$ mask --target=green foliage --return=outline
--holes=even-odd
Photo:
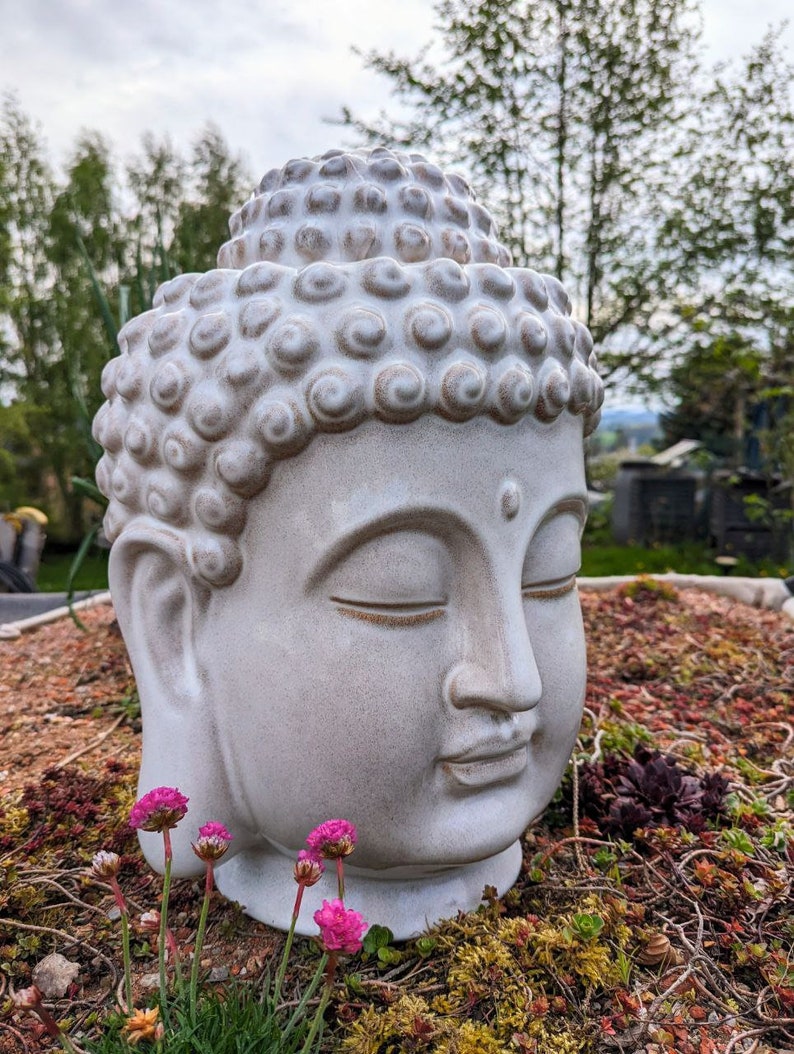
[[[626,952],[632,935],[625,923],[626,903],[617,897],[569,893],[566,906],[512,918],[499,916],[499,904],[443,924],[438,929],[438,946],[445,954],[437,986],[442,993],[430,998],[404,993],[384,1008],[367,1007],[348,1029],[339,1049],[354,1054],[418,1049],[447,1054],[476,1054],[514,1049],[517,1033],[527,1042],[517,1049],[568,1052],[595,1050],[596,1032],[574,1008],[575,993],[589,1001],[621,984],[632,968]]]
[[[41,497],[40,482],[42,451],[36,440],[37,430],[42,414],[36,407],[26,403],[16,402],[9,405],[0,405],[0,509],[11,510],[21,505],[35,503]]]
[[[749,836],[742,830],[738,828],[729,828],[721,832],[721,840],[730,848],[747,856],[751,856],[754,851],[753,843]]]
[[[50,550],[45,550],[37,577],[37,588],[43,592],[66,592],[68,578],[74,561],[73,554],[58,554]],[[74,578],[73,585],[75,591],[92,590],[106,590],[108,585],[108,550],[95,549],[86,556]]]
[[[22,503],[40,506],[50,518],[49,535],[76,542],[99,518],[103,504],[85,490],[100,452],[90,433],[91,421],[103,398],[98,383],[103,366],[117,351],[116,332],[131,314],[149,309],[156,286],[178,269],[205,270],[214,266],[216,250],[225,237],[228,214],[243,195],[247,180],[239,159],[231,156],[219,132],[209,125],[197,140],[188,163],[169,147],[145,137],[142,156],[133,160],[125,174],[120,172],[107,143],[95,133],[85,133],[77,140],[62,180],[55,177],[48,164],[40,134],[10,96],[5,100],[0,121],[0,379],[8,406],[0,407],[0,506]],[[124,209],[117,188],[127,182]]]
[[[228,221],[231,214],[248,195],[248,180],[240,159],[229,155],[227,146],[219,130],[209,123],[194,146],[189,165],[189,170],[194,189],[194,195],[181,201],[175,219],[173,238],[168,249],[168,256],[177,273],[192,271],[205,271],[215,267],[217,253],[221,244],[228,239]]]
[[[700,276],[698,286],[681,294],[676,307],[682,322],[675,343],[677,357],[666,384],[673,409],[662,422],[668,439],[699,438],[715,453],[741,465],[751,414],[763,410],[769,422],[762,439],[763,468],[794,478],[794,464],[791,460],[791,389],[794,382],[794,325],[789,292],[794,281],[794,172],[790,163],[794,145],[793,67],[781,51],[775,30],[771,28],[737,70],[722,70],[702,97],[700,119],[689,131],[684,144],[680,197],[663,221],[662,240],[685,248],[684,266]]]
[[[762,829],[761,843],[765,848],[773,850],[783,855],[789,851],[790,846],[794,845],[794,825],[785,819],[780,819],[774,824]]]
[[[619,575],[626,574],[650,575],[671,572],[712,575],[719,572],[715,560],[716,554],[700,543],[685,543],[678,545],[655,545],[650,547],[610,544],[603,531],[600,538],[597,533],[591,544],[589,526],[583,540],[582,563],[581,575],[586,576]],[[734,572],[738,576],[759,576],[786,577],[787,569],[770,560],[755,562],[741,556]]]
[[[619,591],[620,595],[635,600],[645,600],[662,601],[674,603],[679,603],[679,595],[676,589],[667,582],[645,576],[640,576],[633,581],[621,586]]]
[[[599,725],[599,740],[603,753],[621,753],[627,756],[632,755],[638,746],[652,743],[653,737],[646,727],[638,723],[625,720],[615,720],[603,719]]]
[[[698,30],[694,4],[687,0],[621,0],[605,5],[597,0],[510,0],[440,0],[435,5],[441,61],[433,66],[422,53],[415,61],[373,51],[364,56],[365,65],[390,78],[396,98],[411,107],[408,118],[367,121],[344,109],[342,121],[368,140],[432,146],[433,152],[466,165],[480,191],[501,221],[503,236],[517,263],[552,272],[565,283],[596,340],[606,347],[608,369],[641,369],[645,353],[636,338],[636,329],[671,293],[669,265],[654,241],[660,218],[678,193],[678,174],[670,162],[695,77]],[[618,335],[634,334],[630,343]]]
[[[598,937],[604,926],[604,919],[599,916],[586,913],[574,913],[571,918],[570,927],[564,927],[563,932],[572,943],[576,938],[585,941],[591,941]]]
[[[295,1022],[288,1033],[281,1013],[273,1005],[266,992],[249,983],[229,982],[221,989],[205,989],[192,1015],[186,998],[176,995],[169,1013],[171,1027],[167,1033],[167,1048],[170,1054],[290,1054],[301,1050],[307,1034],[309,1018],[304,1016]],[[117,1054],[127,1046],[122,1029],[126,1020],[122,1015],[114,1015],[105,1022],[104,1031],[100,1039],[80,1044],[91,1054]],[[144,1041],[143,1049],[153,1049],[154,1045]]]
[[[705,69],[699,56],[699,0],[565,0],[510,0],[436,0],[436,46],[413,59],[372,51],[363,56],[365,65],[388,78],[405,116],[369,118],[344,109],[340,120],[366,140],[427,146],[473,173],[478,190],[497,214],[516,263],[555,273],[569,288],[576,312],[593,331],[608,375],[668,393],[671,408],[667,424],[669,438],[701,438],[715,453],[734,452],[738,423],[763,388],[792,384],[792,236],[794,221],[792,73],[773,27],[737,68]],[[779,417],[772,426],[778,436],[788,432]],[[670,367],[659,370],[656,356],[663,354]]]
[[[364,938],[362,952],[362,960],[366,962],[368,958],[375,957],[380,965],[385,968],[401,961],[403,954],[397,949],[393,947],[394,935],[389,928],[378,925],[374,925],[369,928]]]

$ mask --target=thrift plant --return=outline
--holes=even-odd
[[[195,1014],[200,960],[209,909],[214,883],[214,865],[226,852],[232,839],[231,835],[221,823],[211,821],[199,828],[199,836],[196,842],[192,844],[193,851],[206,864],[205,887],[192,965],[190,983],[190,1004],[192,1013]]]
[[[167,926],[168,904],[171,878],[172,854],[170,832],[187,813],[188,799],[175,788],[159,787],[147,793],[135,803],[130,814],[130,824],[132,828],[152,832],[162,832],[164,841],[164,859],[165,863],[163,885],[163,892],[159,939],[159,965],[161,1005],[165,1008],[166,996],[165,949],[168,931]],[[181,983],[177,950],[175,944],[172,949],[175,970]]]
[[[159,1004],[148,1008],[134,1008],[129,941],[129,911],[117,878],[121,861],[116,853],[101,851],[93,856],[91,876],[109,882],[121,915],[124,956],[124,990],[123,1021],[116,1034],[88,1048],[98,1054],[109,1054],[114,1041],[133,1048],[143,1043],[155,1046],[157,1051],[204,1050],[216,1050],[220,1019],[229,1023],[225,1034],[233,1039],[241,1027],[252,1044],[257,1036],[268,1041],[267,1051],[310,1054],[321,1042],[325,1014],[333,989],[339,957],[360,952],[367,924],[359,913],[344,906],[344,859],[353,852],[358,838],[353,824],[341,819],[327,821],[308,834],[307,849],[299,851],[293,871],[298,888],[291,923],[272,990],[267,975],[264,989],[256,1002],[247,990],[233,987],[222,1001],[210,990],[205,992],[200,985],[201,956],[214,884],[214,867],[227,851],[233,837],[222,823],[212,820],[200,826],[193,850],[206,866],[203,896],[187,990],[183,982],[178,945],[167,924],[172,860],[170,833],[188,814],[188,799],[175,788],[157,787],[136,801],[130,813],[130,827],[163,833],[165,862],[161,909],[142,913],[139,926],[143,933],[158,933]],[[323,904],[313,917],[319,929],[318,945],[322,953],[313,977],[286,1021],[281,993],[305,889],[319,882],[325,870],[324,859],[335,859],[338,897]],[[35,1012],[68,1052],[74,1051],[69,1039],[43,1007],[37,988],[20,995],[17,1009]],[[308,1020],[309,1003],[322,982],[322,993],[313,1016]],[[169,987],[168,959],[172,964],[173,986]]]

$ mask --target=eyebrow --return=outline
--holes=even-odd
[[[440,521],[450,525],[459,531],[470,534],[471,528],[464,518],[452,510],[434,505],[429,504],[414,506],[408,509],[394,509],[350,528],[333,541],[330,547],[320,558],[308,574],[305,587],[307,591],[313,588],[340,562],[360,545],[377,537],[409,530],[419,530],[437,538],[440,534]]]
[[[470,524],[455,511],[432,504],[424,504],[405,509],[392,509],[370,520],[366,520],[347,530],[334,540],[329,548],[319,559],[307,575],[305,586],[306,591],[310,591],[339,563],[360,545],[377,537],[406,530],[419,530],[437,538],[440,534],[440,523],[447,523],[466,536],[472,533]],[[588,509],[587,500],[577,495],[571,495],[560,499],[551,506],[536,526],[535,531],[556,516],[568,512],[574,514],[584,527]]]

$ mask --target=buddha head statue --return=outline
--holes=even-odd
[[[191,799],[191,813],[174,833],[174,873],[197,873],[189,819],[223,821],[235,838],[217,873],[219,888],[257,918],[286,929],[293,908],[293,857],[312,827],[342,816],[358,825],[359,846],[350,861],[348,891],[353,906],[402,938],[479,903],[485,884],[506,891],[520,871],[520,836],[557,788],[577,734],[585,690],[585,649],[576,583],[586,502],[582,439],[596,426],[602,394],[588,331],[570,318],[570,302],[557,279],[512,266],[489,215],[460,176],[444,173],[421,156],[379,148],[297,160],[269,173],[230,223],[232,238],[220,249],[217,270],[178,277],[159,287],[152,310],[127,323],[119,336],[120,355],[106,366],[94,432],[105,451],[96,473],[107,507],[111,591],[137,680],[143,709],[142,792],[163,784],[176,786]],[[142,835],[143,852],[158,866],[157,835]],[[311,907],[330,894],[322,882],[306,892]]]

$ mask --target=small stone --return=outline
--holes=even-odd
[[[208,979],[209,983],[215,983],[227,980],[229,976],[229,971],[227,967],[223,966],[215,967],[209,972]]]
[[[117,921],[121,916],[121,911],[118,905],[114,905],[108,909],[107,914],[108,919],[112,921]]]
[[[41,991],[45,997],[58,998],[65,996],[68,987],[76,978],[81,970],[78,963],[69,960],[59,953],[51,953],[41,960],[34,969],[32,975],[32,981]]]
[[[156,972],[142,975],[138,982],[140,987],[148,989],[151,988],[157,988],[159,985],[159,973]]]

